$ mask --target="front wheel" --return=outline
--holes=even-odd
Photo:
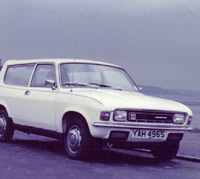
[[[6,110],[2,109],[0,109],[0,140],[3,141],[10,141],[12,138],[14,133],[14,129],[12,120],[9,118],[7,113]]]
[[[87,124],[82,120],[77,118],[76,118],[68,121],[64,135],[64,142],[65,150],[68,156],[73,159],[77,159],[86,158],[89,152],[87,151],[90,149],[91,141],[91,136],[90,136]]]
[[[156,147],[153,147],[151,150],[152,153],[155,158],[162,161],[168,161],[174,158],[176,155],[179,149],[179,143],[181,142],[177,141],[171,141],[160,145]]]

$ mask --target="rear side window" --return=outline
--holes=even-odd
[[[6,74],[4,80],[5,83],[9,85],[20,86],[28,86],[30,79],[31,76],[35,65],[33,64],[28,64],[26,65],[8,66]]]

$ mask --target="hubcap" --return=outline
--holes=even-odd
[[[6,130],[6,118],[3,116],[1,116],[0,119],[0,136],[1,138],[4,134]]]
[[[81,139],[80,130],[77,126],[73,126],[69,131],[68,133],[67,140],[67,144],[70,151],[74,153],[77,152],[80,146]]]

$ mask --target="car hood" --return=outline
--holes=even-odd
[[[75,89],[74,88],[73,93],[86,97],[91,98],[101,103],[106,107],[110,109],[114,109],[118,108],[125,109],[135,109],[156,110],[168,111],[181,112],[185,112],[189,114],[187,115],[192,115],[192,113],[190,109],[184,105],[180,103],[170,100],[154,97],[148,96],[138,92],[121,91],[117,90],[105,89]]]

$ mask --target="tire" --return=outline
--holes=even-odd
[[[90,152],[89,152],[91,145],[91,138],[87,124],[82,120],[77,117],[76,118],[70,119],[67,123],[66,129],[64,135],[64,144],[65,150],[69,158],[76,159],[85,159]]]
[[[9,118],[7,113],[6,110],[2,109],[0,109],[0,141],[6,141],[6,142],[11,140],[13,136],[14,132],[14,128],[12,120]]]
[[[164,161],[168,161],[174,158],[176,155],[179,149],[179,141],[171,141],[160,145],[156,147],[153,147],[151,150],[152,153],[154,157],[158,160]]]

